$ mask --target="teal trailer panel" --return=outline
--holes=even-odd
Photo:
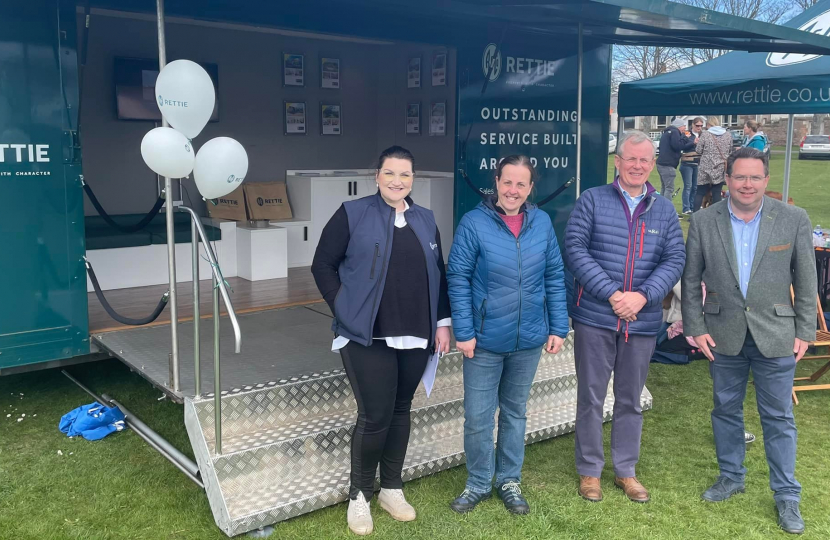
[[[86,279],[83,258],[85,251],[81,159],[77,141],[78,94],[75,7],[74,3],[55,0],[32,0],[25,2],[0,2],[0,187],[0,238],[4,247],[0,251],[0,369],[89,354]]]

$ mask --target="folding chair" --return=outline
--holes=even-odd
[[[807,381],[814,383],[827,372],[830,371],[830,361],[829,361],[808,377],[798,377],[794,378],[794,385],[792,395],[792,399],[797,406],[798,404],[797,392],[805,391],[826,390],[830,390],[830,384],[796,384],[803,381]],[[816,339],[808,344],[812,347],[823,347],[830,346],[830,335],[821,305],[820,299],[817,295],[817,307],[818,327]],[[808,360],[822,359],[826,360],[830,359],[830,355],[819,355],[807,356],[805,355],[801,361]]]

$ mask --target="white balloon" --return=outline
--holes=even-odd
[[[182,178],[188,176],[193,169],[195,160],[195,152],[190,142],[184,135],[169,127],[158,127],[148,132],[144,137],[141,144],[141,154],[145,162],[151,170],[162,176],[172,178]]]
[[[209,75],[201,66],[189,60],[176,60],[166,65],[161,71],[157,79],[155,91],[158,106],[163,115],[171,126],[182,133],[190,139],[195,138],[202,130],[209,120],[214,109],[216,97],[213,83]]]
[[[197,188],[203,197],[207,199],[214,199],[229,194],[243,182],[248,170],[248,156],[242,145],[234,139],[226,137],[218,137],[206,142],[198,151],[194,168],[194,177]]]

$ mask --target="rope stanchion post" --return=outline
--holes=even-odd
[[[192,283],[193,295],[194,331],[194,356],[195,394],[198,398],[201,394],[200,357],[200,304],[199,265],[199,239],[197,225],[191,219],[192,270],[193,279]]]
[[[222,452],[222,427],[220,367],[220,322],[219,299],[219,282],[214,274],[213,281],[213,288],[212,293],[213,297],[214,349],[214,380],[215,424],[215,454],[219,456]]]

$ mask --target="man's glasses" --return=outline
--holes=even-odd
[[[755,176],[737,175],[733,175],[735,176],[730,176],[732,180],[739,183],[743,183],[749,180],[754,184],[760,183],[764,181],[766,177],[762,176]]]
[[[646,166],[653,161],[653,159],[639,158],[635,158],[620,158],[627,164],[632,166],[638,163],[642,166]]]

